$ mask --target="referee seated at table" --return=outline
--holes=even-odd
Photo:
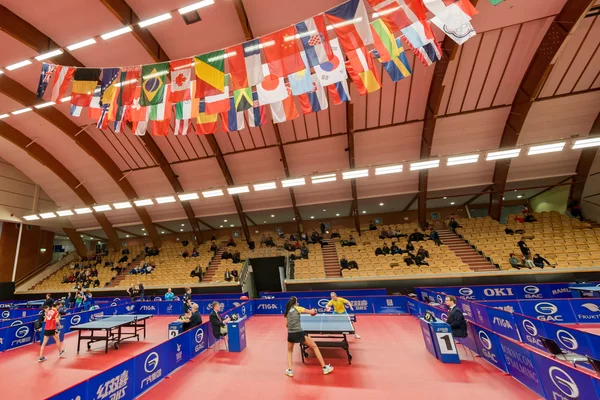
[[[337,296],[336,292],[330,292],[331,300],[327,303],[326,308],[327,313],[331,310],[333,306],[333,314],[347,314],[346,307],[346,303],[352,311],[354,310],[351,302],[343,298]],[[360,340],[360,336],[355,331],[355,338]]]
[[[456,300],[455,296],[449,295],[445,297],[445,303],[449,310],[448,317],[446,323],[450,325],[452,332],[453,336],[459,338],[466,338],[468,334],[466,321],[462,312],[456,305]]]
[[[198,303],[192,303],[191,308],[191,314],[188,316],[184,316],[179,320],[184,323],[183,326],[184,331],[190,330],[197,326],[202,324],[202,319],[200,314],[198,310],[199,308]]]

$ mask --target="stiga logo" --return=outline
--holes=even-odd
[[[29,331],[29,327],[25,326],[21,326],[23,327],[18,328],[15,333],[16,338],[21,339],[28,335]]]
[[[267,310],[277,310],[278,308],[276,304],[259,304],[257,308],[257,310],[262,310],[260,309]]]
[[[569,350],[574,351],[578,348],[578,342],[570,332],[561,329],[556,332],[556,336],[560,344]]]
[[[445,322],[447,321],[448,317],[446,313],[442,313],[441,316],[441,320]]]
[[[10,311],[6,310],[4,311],[2,311],[2,318],[7,319],[10,317]]]
[[[140,311],[156,311],[156,306],[152,305],[144,305],[140,306]]]
[[[553,366],[549,368],[548,373],[554,385],[562,394],[553,392],[553,399],[560,399],[564,397],[562,395],[566,396],[570,399],[578,399],[580,396],[580,392],[578,387],[572,377],[559,367]]]
[[[492,349],[492,343],[489,337],[485,331],[479,331],[479,339],[481,343],[484,347],[485,349],[490,350]]]
[[[113,306],[117,306],[117,303],[115,302],[113,302],[109,305],[112,307]]]
[[[437,303],[439,304],[443,304],[442,296],[438,294],[436,297]]]
[[[536,286],[529,285],[524,287],[523,290],[525,293],[525,298],[543,298],[542,294],[539,293],[540,289]]]
[[[493,317],[492,324],[494,324],[500,326],[504,328],[513,330],[514,329],[512,325],[508,320],[498,317]]]
[[[73,325],[78,325],[81,321],[81,316],[79,315],[75,315],[73,316],[72,317],[70,321],[72,326]]]
[[[555,315],[558,311],[558,307],[552,303],[546,302],[537,303],[534,307],[535,311],[541,315],[537,317],[540,320],[544,321],[561,322],[564,318],[560,315]]]
[[[157,296],[158,297],[156,297],[152,300],[157,301],[162,301],[162,298]]]
[[[144,365],[144,369],[146,373],[151,373],[158,367],[159,361],[159,357],[158,353],[154,352],[151,352],[146,358]]]

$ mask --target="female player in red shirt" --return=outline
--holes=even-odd
[[[43,362],[47,360],[43,355],[44,349],[50,337],[53,337],[57,345],[57,348],[59,352],[59,356],[63,357],[66,351],[62,349],[62,344],[59,336],[57,332],[57,324],[60,329],[59,313],[57,309],[58,304],[54,303],[52,307],[47,308],[45,311],[45,325],[43,341],[40,349],[40,353],[39,362]]]

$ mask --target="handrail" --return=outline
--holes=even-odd
[[[67,252],[61,259],[54,262],[53,259],[50,259],[36,267],[35,269],[31,271],[23,277],[22,277],[15,281],[15,286],[17,286],[32,278],[34,276],[42,272],[49,267],[59,262],[70,254],[71,254],[71,252]]]

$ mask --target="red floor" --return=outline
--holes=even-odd
[[[428,399],[439,397],[449,400],[479,399],[492,400],[518,399],[523,400],[540,398],[509,376],[503,375],[496,369],[483,360],[465,361],[459,365],[443,365],[428,353],[424,346],[418,321],[411,316],[359,316],[356,327],[363,339],[351,339],[352,365],[348,365],[344,350],[324,349],[324,359],[335,367],[335,372],[326,376],[322,375],[316,359],[310,358],[306,365],[302,365],[298,347],[294,355],[294,378],[284,376],[286,365],[286,332],[283,317],[253,317],[247,324],[248,347],[241,353],[214,352],[209,350],[177,371],[143,396],[143,400],[181,398],[196,398],[200,393],[203,398],[285,399],[400,399]]]
[[[132,340],[124,341],[119,350],[109,347],[108,353],[104,354],[104,347],[99,343],[92,345],[92,351],[88,352],[83,341],[81,352],[77,355],[77,333],[72,333],[67,335],[64,342],[67,351],[66,358],[59,359],[55,345],[47,347],[45,353],[48,361],[41,363],[36,362],[39,355],[39,345],[35,344],[29,345],[6,352],[0,353],[0,387],[3,392],[0,398],[25,400],[46,398],[110,368],[131,357],[157,345],[168,338],[168,324],[173,321],[173,317],[155,317],[147,321],[148,329],[146,339],[141,338],[139,342]]]

